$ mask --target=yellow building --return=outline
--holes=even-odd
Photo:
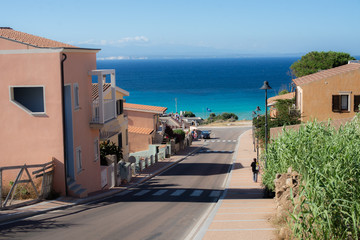
[[[128,129],[128,117],[124,113],[124,109],[123,105],[125,100],[124,99],[125,96],[129,96],[129,92],[125,90],[115,86],[116,111],[117,119],[109,123],[105,126],[100,129],[100,141],[109,140],[114,143],[121,148],[124,160],[126,161],[128,160],[129,152]],[[111,98],[111,93],[110,84],[105,83],[103,87],[105,101]],[[93,84],[93,88],[97,88],[97,84]]]
[[[293,80],[296,86],[296,107],[301,111],[301,121],[305,122],[309,120],[316,119],[319,121],[326,121],[329,119],[342,119],[354,117],[355,113],[359,111],[360,97],[360,61],[350,61],[348,64],[301,77]]]

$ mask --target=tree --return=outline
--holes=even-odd
[[[285,89],[281,91],[280,91],[278,95],[282,95],[290,93],[289,92],[289,91]]]
[[[270,128],[278,127],[288,125],[293,125],[298,124],[302,121],[300,121],[300,116],[301,116],[299,111],[294,109],[291,109],[293,105],[295,102],[295,98],[291,99],[280,99],[275,103],[275,107],[277,111],[277,114],[275,118],[271,118],[269,114],[268,115],[268,120],[269,118],[268,124],[267,133],[268,141],[270,138]],[[256,131],[256,137],[258,137],[263,143],[265,139],[265,115],[263,115],[253,119],[253,124],[257,130]]]
[[[189,111],[185,111],[183,115],[185,117],[195,117],[196,116],[193,112]]]
[[[351,56],[347,53],[330,51],[328,52],[322,52],[312,51],[301,57],[301,59],[293,63],[290,67],[292,74],[296,76],[296,77],[300,77],[314,73],[324,70],[336,67],[347,64],[349,60],[355,60],[355,58]]]

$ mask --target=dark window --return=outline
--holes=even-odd
[[[360,99],[360,95],[355,95],[354,98],[354,110],[355,112],[359,112]]]
[[[13,101],[19,104],[24,107],[28,110],[33,113],[41,113],[45,112],[44,93],[44,88],[42,87],[13,87],[12,90],[12,95],[11,97]]]
[[[126,145],[128,145],[128,129],[126,129]]]
[[[333,95],[332,98],[332,111],[335,112],[346,112],[350,111],[349,106],[349,95]]]
[[[123,100],[121,99],[117,100],[116,103],[117,115],[121,115],[123,112]]]
[[[118,134],[118,144],[119,148],[122,148],[122,133]]]

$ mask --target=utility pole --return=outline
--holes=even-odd
[[[176,114],[178,112],[177,107],[177,98],[175,98],[175,102]]]

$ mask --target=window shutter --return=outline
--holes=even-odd
[[[120,114],[123,114],[123,104],[124,102],[121,98],[120,103]]]
[[[359,112],[360,97],[360,95],[355,95],[354,98],[354,110],[355,112]]]
[[[121,113],[121,106],[120,101],[122,100],[117,100],[116,103],[116,107],[117,115],[120,115]]]
[[[332,111],[335,112],[340,112],[341,110],[341,99],[340,95],[333,95],[332,98]]]
[[[119,115],[123,114],[123,101],[124,100],[120,99],[116,101],[116,107],[117,115]]]

